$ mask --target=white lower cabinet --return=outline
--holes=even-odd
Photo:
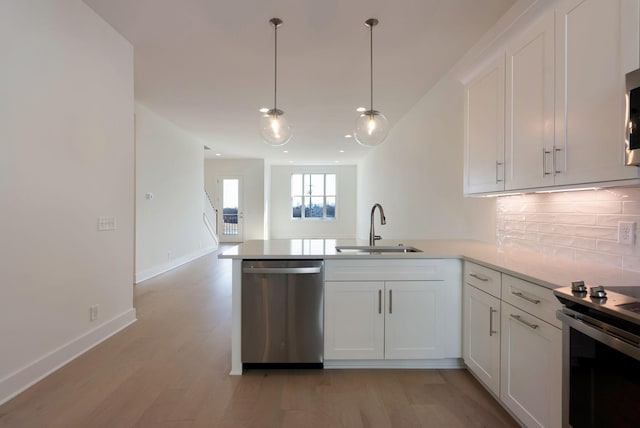
[[[529,428],[538,427],[552,428],[562,426],[562,338],[561,323],[555,318],[555,311],[561,307],[551,290],[525,280],[470,262],[465,262],[464,275],[463,358],[468,368],[524,426]]]
[[[560,329],[503,301],[502,305],[501,364],[501,377],[500,400],[527,427],[560,427],[562,418],[561,412],[562,402],[561,392],[562,388],[561,347],[562,335]]]
[[[324,358],[341,360],[348,359],[384,359],[384,317],[383,298],[384,282],[365,281],[359,282],[348,281],[344,282],[325,282],[324,341]]]
[[[461,326],[461,270],[459,260],[430,260],[400,261],[390,260],[383,263],[371,264],[367,261],[353,260],[354,261],[327,262],[325,275],[324,360],[422,360],[452,358],[460,358]],[[370,280],[378,276],[381,280]]]
[[[385,283],[385,301],[386,305],[385,320],[385,359],[429,359],[445,357],[444,337],[450,327],[446,325],[446,289],[448,285],[442,281],[407,281],[403,282],[393,281]]]
[[[499,396],[500,380],[500,300],[466,283],[463,290],[464,302],[463,355],[464,360],[469,369],[497,396]]]

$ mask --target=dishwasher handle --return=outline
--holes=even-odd
[[[317,274],[321,272],[322,267],[316,266],[318,267],[281,267],[275,268],[253,267],[243,267],[243,273],[248,274]]]

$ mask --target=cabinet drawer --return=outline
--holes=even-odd
[[[388,259],[380,260],[374,258],[370,259],[325,260],[325,281],[355,281],[378,280],[436,280],[440,281],[449,279],[451,273],[457,271],[459,277],[460,273],[459,260],[431,259]]]
[[[561,304],[555,297],[552,290],[527,281],[522,280],[509,275],[502,274],[502,300],[559,328],[562,328],[562,324],[555,316],[556,311],[561,308]]]
[[[497,298],[501,298],[501,273],[495,270],[467,261],[464,265],[464,282],[490,294]]]

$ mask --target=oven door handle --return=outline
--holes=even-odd
[[[577,330],[590,337],[637,360],[640,360],[640,337],[631,333],[627,332],[604,322],[567,308],[556,311],[556,317],[566,325]]]

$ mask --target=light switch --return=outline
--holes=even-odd
[[[116,218],[114,217],[104,217],[102,216],[98,218],[98,230],[101,231],[115,230],[116,228]]]

